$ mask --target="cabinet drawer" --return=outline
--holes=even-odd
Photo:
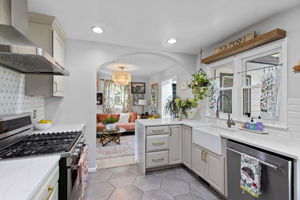
[[[167,166],[168,164],[168,151],[158,151],[160,152],[155,152],[147,153],[146,158],[146,168],[149,168],[163,166]]]
[[[154,151],[163,150],[167,150],[169,147],[169,135],[167,134],[163,134],[165,135],[155,135],[147,136],[147,152]]]
[[[159,126],[155,127],[148,127],[147,129],[147,133],[148,135],[159,134],[168,134],[169,132],[169,127],[167,126]]]

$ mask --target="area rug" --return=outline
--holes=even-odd
[[[121,144],[116,144],[118,143],[112,142],[108,143],[104,148],[97,137],[97,145],[96,158],[97,160],[102,159],[112,158],[119,157],[134,155],[135,151],[135,147],[134,136],[130,135],[132,136],[121,136],[120,138]]]

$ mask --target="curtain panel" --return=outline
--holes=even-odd
[[[104,85],[103,106],[103,112],[106,113],[115,113],[124,112],[124,113],[132,111],[132,100],[131,89],[130,85],[119,85],[115,84],[112,80],[105,80]]]

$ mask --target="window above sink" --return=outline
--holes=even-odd
[[[206,70],[212,81],[211,85],[208,92],[208,98],[207,115],[214,118],[216,114],[216,103],[217,99],[220,95],[224,95],[228,96],[230,100],[229,105],[224,97],[219,103],[219,109],[221,113],[220,117],[226,119],[227,117],[227,113],[231,111],[233,119],[239,121],[243,121],[244,115],[249,113],[254,118],[262,117],[264,124],[269,125],[273,124],[284,128],[287,126],[287,46],[286,38],[275,42],[237,55],[208,65]]]

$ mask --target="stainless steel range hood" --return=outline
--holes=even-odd
[[[15,27],[13,26],[13,22],[10,24],[0,24],[0,65],[17,71],[22,73],[29,74],[44,74],[63,75],[67,76],[70,73],[52,58],[47,52],[42,49],[38,47],[32,42]],[[27,7],[23,8],[20,8],[21,4],[20,1],[16,1],[12,0],[9,1],[5,0],[0,0],[2,4],[5,2],[11,5],[1,7],[11,8],[10,12],[12,21],[16,21],[19,14],[18,13],[14,14],[17,10],[24,9],[27,13]],[[2,11],[0,7],[0,12]]]

